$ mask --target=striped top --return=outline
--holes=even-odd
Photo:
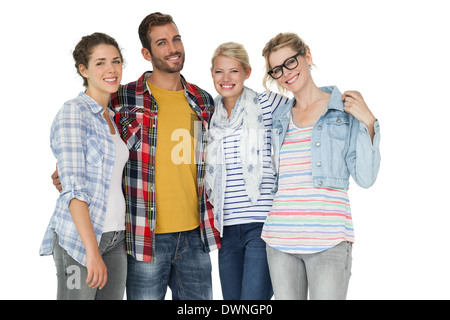
[[[262,109],[265,132],[265,143],[263,152],[263,166],[262,189],[260,196],[256,204],[252,204],[246,192],[244,183],[239,144],[240,140],[241,129],[236,130],[235,134],[229,136],[224,139],[224,149],[227,173],[227,177],[224,201],[224,216],[223,225],[226,226],[257,222],[263,223],[271,209],[274,196],[273,191],[276,182],[271,157],[271,139],[272,117],[273,112],[278,106],[283,105],[289,100],[287,98],[277,94],[263,92],[258,95],[260,104]]]
[[[315,253],[326,250],[344,241],[354,242],[354,233],[349,201],[347,192],[343,190],[326,188],[315,188],[313,185],[311,163],[311,139],[313,127],[301,128],[296,127],[291,118],[286,136],[280,151],[279,187],[274,200],[272,210],[268,216],[261,236],[271,247],[284,252],[295,254]]]

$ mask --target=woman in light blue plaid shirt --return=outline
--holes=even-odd
[[[57,271],[58,284],[57,299],[123,299],[126,280],[127,260],[125,246],[125,204],[122,188],[122,173],[129,154],[128,148],[121,139],[110,113],[108,106],[111,94],[117,91],[122,77],[123,58],[116,40],[100,32],[81,38],[75,49],[73,55],[78,73],[82,76],[86,90],[73,99],[65,103],[54,119],[51,130],[51,148],[57,160],[58,172],[62,187],[62,191],[58,199],[40,250],[41,255],[53,255]]]

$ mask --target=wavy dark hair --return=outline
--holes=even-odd
[[[113,46],[119,51],[120,57],[123,63],[123,57],[121,51],[118,44],[115,39],[106,34],[97,32],[90,35],[85,36],[79,41],[74,50],[72,54],[75,61],[75,67],[78,73],[83,79],[83,84],[86,88],[88,85],[87,79],[82,76],[79,69],[79,65],[83,65],[88,69],[90,58],[93,52],[93,50],[96,46],[104,44]]]

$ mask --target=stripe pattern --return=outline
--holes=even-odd
[[[280,151],[279,187],[273,203],[272,211],[268,216],[263,229],[262,238],[272,247],[278,250],[294,254],[303,254],[320,252],[328,249],[343,241],[354,242],[354,232],[348,195],[344,189],[317,188],[313,186],[311,163],[311,140],[313,127],[301,128],[296,127],[291,118],[286,136]]]
[[[263,223],[271,209],[274,196],[273,191],[276,182],[271,157],[271,139],[272,115],[274,110],[288,102],[288,98],[278,94],[263,92],[258,95],[260,105],[262,109],[263,120],[265,131],[265,141],[263,153],[263,167],[262,188],[261,193],[256,203],[252,204],[246,192],[239,145],[242,129],[238,129],[233,135],[227,136],[224,140],[224,148],[227,176],[226,188],[224,198],[224,226],[229,226],[233,225],[257,222]]]

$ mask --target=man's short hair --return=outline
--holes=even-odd
[[[152,27],[156,26],[160,26],[172,23],[176,26],[171,15],[165,14],[158,12],[154,12],[145,17],[141,23],[138,30],[140,40],[143,48],[147,49],[151,52],[151,44],[150,46],[151,41],[149,33],[150,33]]]

